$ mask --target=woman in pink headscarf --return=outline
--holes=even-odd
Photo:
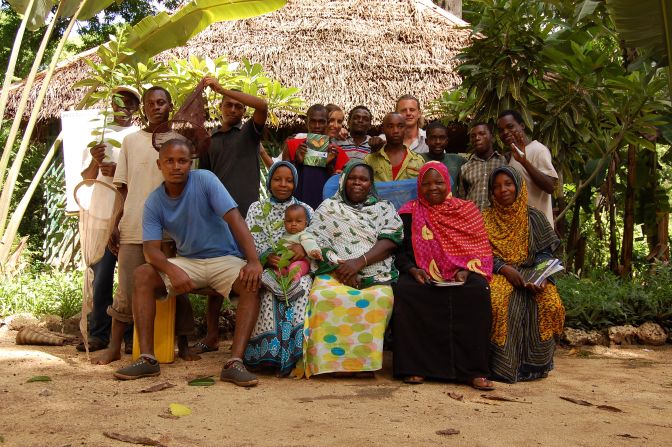
[[[476,206],[471,202],[454,198],[451,193],[449,172],[443,163],[429,162],[420,170],[418,180],[418,199],[408,202],[399,210],[404,226],[404,241],[396,256],[396,265],[400,272],[399,280],[394,286],[393,332],[394,336],[394,375],[403,378],[408,383],[420,383],[426,378],[466,382],[478,389],[493,390],[493,383],[488,380],[491,320],[490,293],[488,282],[492,278],[493,257],[481,215]]]

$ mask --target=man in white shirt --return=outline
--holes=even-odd
[[[525,132],[525,127],[523,119],[519,112],[512,110],[505,110],[498,115],[497,124],[500,140],[512,151],[509,165],[513,167],[525,178],[528,192],[528,205],[533,206],[543,212],[553,228],[554,221],[551,195],[557,186],[558,175],[552,163],[552,158],[550,150],[537,140],[530,141]]]
[[[410,151],[420,154],[427,153],[429,148],[426,142],[426,131],[421,128],[422,116],[419,100],[415,97],[411,95],[404,95],[397,99],[395,111],[403,116],[405,120],[404,144]],[[385,142],[385,135],[382,134],[377,137],[372,137],[369,141],[372,153],[381,149]]]
[[[111,184],[115,173],[120,151],[119,145],[126,135],[139,131],[138,127],[133,125],[132,118],[139,108],[141,99],[139,93],[128,87],[119,87],[113,90],[115,96],[111,102],[111,108],[115,114],[113,122],[107,125],[105,132],[105,141],[94,146],[90,150],[85,152],[82,175],[83,180],[94,179]],[[107,313],[107,309],[112,303],[113,282],[117,258],[107,247],[102,259],[92,267],[94,272],[93,289],[93,307],[89,316],[89,351],[91,352],[106,348],[109,342],[111,325],[111,318]],[[129,347],[132,337],[132,331],[126,331],[125,338]],[[84,351],[85,347],[83,342],[76,346],[77,350]]]

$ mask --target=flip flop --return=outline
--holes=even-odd
[[[486,391],[490,391],[495,389],[493,382],[484,377],[476,377],[478,378],[474,378],[471,382],[471,385],[474,389]]]
[[[200,354],[210,352],[215,352],[219,350],[218,346],[213,348],[207,345],[203,342],[202,341],[198,341],[192,346],[190,348],[194,354]]]
[[[424,383],[424,378],[420,376],[408,376],[403,379],[404,383],[413,385],[420,384]]]

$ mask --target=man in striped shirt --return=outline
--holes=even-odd
[[[349,112],[348,121],[349,137],[344,140],[340,140],[333,142],[337,145],[341,147],[351,160],[354,159],[363,160],[365,156],[371,153],[368,131],[370,130],[372,122],[372,114],[366,106],[360,105],[355,107]]]

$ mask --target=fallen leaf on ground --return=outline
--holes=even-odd
[[[48,376],[34,376],[30,378],[29,378],[26,383],[37,382],[50,382],[52,379]]]
[[[145,437],[137,437],[126,435],[121,434],[113,432],[103,432],[103,435],[111,439],[114,439],[119,441],[133,444],[150,446],[159,447],[167,447],[167,446],[158,441]]]
[[[607,405],[598,405],[597,408],[600,409],[612,412],[623,412],[623,410],[619,409],[619,408]]]
[[[617,436],[630,439],[639,439],[639,437],[634,436],[628,433],[623,433],[625,434],[618,434]]]
[[[190,415],[192,412],[190,408],[184,405],[175,403],[171,403],[169,406],[170,412],[173,416],[177,416],[180,417]]]
[[[215,382],[212,376],[207,376],[205,377],[200,377],[189,381],[188,384],[190,386],[211,386],[215,384]]]
[[[168,382],[164,382],[150,387],[142,390],[139,392],[144,393],[149,393],[161,391],[165,389],[171,388],[177,386]]]
[[[458,401],[463,401],[463,395],[455,393],[449,392],[446,394],[451,398]]]
[[[177,416],[175,416],[169,413],[164,413],[166,414],[159,414],[158,416],[162,418],[169,419],[179,419],[179,417]]]
[[[450,435],[455,435],[460,433],[460,431],[456,429],[449,428],[449,429],[440,430],[436,431],[436,434],[441,435],[447,436]]]
[[[531,404],[531,402],[519,400],[502,396],[485,394],[481,394],[481,397],[485,399],[497,401],[510,402],[516,403]]]
[[[559,396],[562,399],[575,404],[585,406],[593,406],[593,404],[587,401],[579,399],[577,399],[569,397]]]

